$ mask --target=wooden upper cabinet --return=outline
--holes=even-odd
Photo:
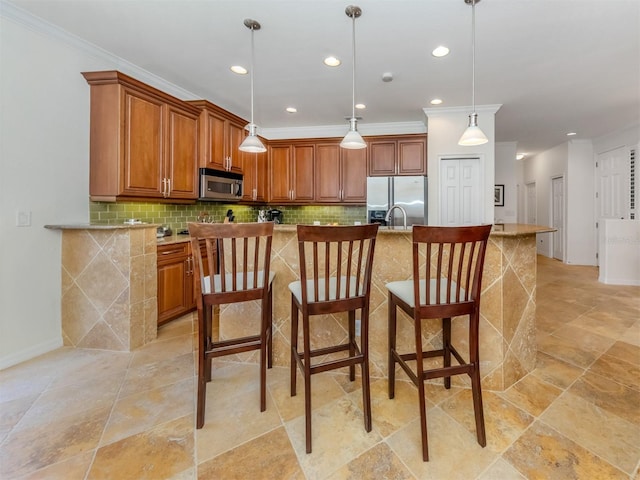
[[[242,153],[238,148],[244,139],[246,134],[245,126],[247,122],[225,110],[205,100],[188,101],[188,103],[200,109],[200,140],[201,144],[200,157],[200,167],[209,168],[216,170],[231,171],[242,174],[243,164]]]
[[[114,201],[118,198],[167,198],[190,200],[197,198],[198,191],[196,166],[198,162],[198,122],[199,110],[178,99],[116,71],[82,73],[91,87],[90,137],[90,195],[92,200]]]
[[[320,143],[316,145],[315,182],[315,201],[319,203],[366,203],[366,181],[367,153],[365,149],[353,150],[340,148],[339,143],[324,144]]]
[[[168,177],[170,183],[167,187],[170,198],[183,198],[187,199],[194,198],[194,192],[197,196],[199,186],[198,181],[198,115],[192,112],[183,110],[172,106],[167,106],[168,120],[168,134],[167,159]]]
[[[111,159],[97,151],[98,145],[94,145],[94,138],[103,136],[106,117],[94,118],[92,109],[91,128],[91,195],[121,195],[162,197],[164,187],[163,156],[163,102],[158,99],[123,87],[122,92],[124,99],[124,127],[123,174],[123,187],[113,191],[113,185],[103,183],[99,175],[100,171],[109,170],[116,166],[117,159]],[[117,140],[119,132],[114,132],[113,142]],[[99,145],[108,139],[100,138]],[[94,156],[98,163],[94,162]],[[107,180],[118,180],[115,178]]]
[[[296,144],[281,143],[268,146],[269,158],[269,201],[283,203],[308,203],[314,201],[314,178],[315,148],[314,144]]]
[[[371,138],[368,142],[369,155],[368,166],[368,176],[404,176],[427,175],[427,137],[425,133],[416,135],[396,136],[383,136]]]

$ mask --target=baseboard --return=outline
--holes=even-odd
[[[601,283],[612,285],[637,286],[640,286],[640,279],[632,278],[612,278],[600,276],[597,280]]]
[[[63,346],[62,338],[57,338],[59,339],[50,340],[27,348],[6,356],[0,357],[0,370],[2,370],[18,364],[54,350]]]

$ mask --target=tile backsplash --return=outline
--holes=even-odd
[[[193,204],[182,205],[147,202],[90,202],[90,222],[96,224],[120,224],[129,219],[138,219],[143,222],[167,225],[175,232],[187,228],[188,222],[196,221],[198,217],[204,213],[210,216],[214,222],[222,222],[228,210],[232,210],[235,217],[235,222],[257,222],[258,210],[277,208],[283,212],[283,224],[311,224],[316,221],[322,224],[335,223],[342,225],[352,224],[357,221],[364,223],[366,219],[366,207],[341,205],[331,206],[282,206],[276,205],[252,206],[211,202],[197,202]]]

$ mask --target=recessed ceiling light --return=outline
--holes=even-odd
[[[436,57],[443,57],[449,54],[450,50],[445,46],[438,46],[432,51],[432,55]]]
[[[573,136],[577,135],[577,132],[569,132],[565,135],[569,136]]]
[[[517,154],[516,156],[516,160],[522,160],[525,156],[525,154],[521,153],[522,154]]]
[[[333,56],[329,56],[324,59],[324,64],[331,67],[335,67],[340,65],[341,63],[341,61],[337,58]]]
[[[243,67],[238,65],[235,65],[230,67],[230,70],[235,73],[240,75],[244,75],[248,73],[247,69]]]
[[[293,107],[287,107],[286,110],[289,113],[297,113],[297,108]]]
[[[430,104],[435,105],[439,105],[443,103],[443,100],[438,98],[435,98],[430,101]]]
[[[366,105],[361,103],[357,103],[359,104],[355,104],[355,108],[358,109],[366,109]]]

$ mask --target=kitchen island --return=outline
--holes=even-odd
[[[480,346],[482,384],[485,389],[502,391],[506,389],[535,368],[536,358],[535,314],[536,308],[536,233],[553,231],[553,229],[534,225],[507,224],[495,226],[491,234],[486,255],[481,303]],[[370,368],[373,377],[386,377],[388,344],[387,333],[387,293],[385,283],[412,278],[411,231],[383,228],[379,230],[374,258],[370,312]],[[274,333],[274,364],[288,367],[290,360],[290,295],[287,284],[299,278],[296,226],[292,225],[280,225],[275,228],[273,242],[272,269],[275,273],[273,311]],[[258,305],[241,304],[222,308],[219,320],[219,330],[224,338],[226,331],[236,335],[250,334],[238,325],[255,323],[246,319],[258,316]],[[320,344],[324,341],[337,343],[346,339],[346,317],[337,315],[328,315],[319,320],[325,323],[322,333],[311,339],[313,343]],[[398,346],[413,349],[413,328],[410,318],[398,311]],[[461,352],[467,350],[466,319],[453,319],[452,334]],[[433,346],[440,343],[440,329],[424,329],[424,341]],[[240,361],[257,361],[256,352],[237,355]],[[459,377],[455,381],[464,382],[467,378]]]
[[[190,237],[178,235],[156,240],[156,225],[110,225],[48,226],[62,230],[62,320],[65,345],[116,350],[130,350],[146,344],[156,336],[157,326],[157,245],[188,241]],[[536,306],[536,233],[549,232],[554,229],[533,225],[508,224],[494,226],[486,254],[481,305],[480,344],[482,382],[484,389],[505,390],[535,368],[536,358],[535,316]],[[372,377],[387,377],[387,282],[412,278],[411,231],[381,227],[378,234],[373,269],[370,314],[370,364]],[[299,278],[296,225],[277,225],[274,231],[271,269],[275,272],[273,312],[274,364],[288,367],[290,360],[290,295],[287,284]],[[254,301],[223,307],[215,318],[215,329],[223,337],[250,335],[259,324],[259,307]],[[312,342],[316,344],[345,341],[346,335],[346,316],[328,315],[321,319],[325,326]],[[398,311],[398,347],[413,349],[413,328],[410,318]],[[466,319],[453,319],[452,336],[463,353],[466,348]],[[432,346],[438,346],[441,332],[436,327],[424,330],[424,342]],[[236,355],[236,361],[257,362],[256,351]],[[464,382],[465,377],[456,377],[453,381]]]

